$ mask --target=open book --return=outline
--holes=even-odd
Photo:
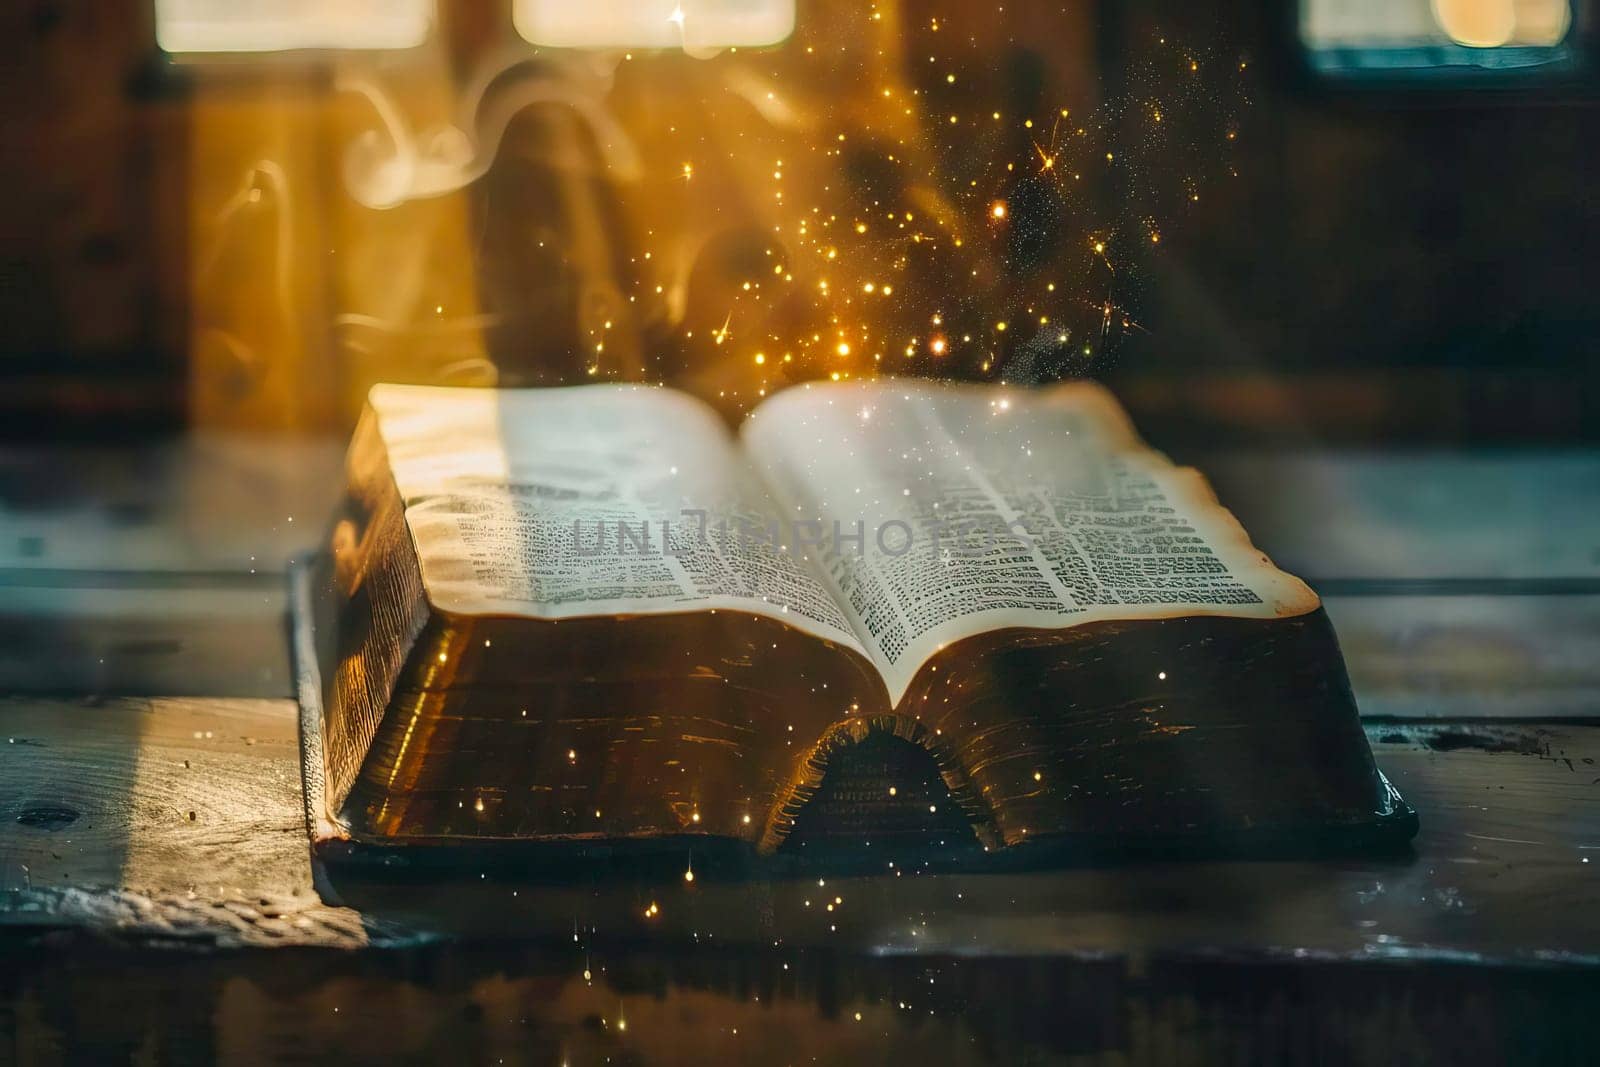
[[[1373,765],[1332,630],[1315,594],[1258,552],[1200,477],[1144,447],[1107,391],[1086,383],[1033,390],[886,381],[794,387],[765,402],[735,434],[697,400],[662,388],[611,385],[510,391],[377,386],[350,450],[348,511],[335,528],[326,587],[338,610],[322,725],[327,815],[334,832],[364,841],[631,840],[705,834],[777,851],[841,748],[881,732],[927,748],[978,840],[991,849],[1049,841],[1217,840],[1329,830],[1351,838],[1410,836],[1416,820]]]

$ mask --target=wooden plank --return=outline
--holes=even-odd
[[[1328,595],[1323,602],[1338,634],[1361,713],[1368,717],[1447,719],[1485,718],[1594,719],[1600,716],[1600,661],[1593,653],[1600,645],[1600,595]]]
[[[319,542],[340,491],[343,441],[199,434],[178,442],[130,449],[9,447],[0,450],[0,681],[0,693],[286,697],[291,691],[285,632],[284,572],[291,561]]]
[[[512,1062],[887,1062],[914,1056],[941,1063],[1293,1062],[1580,1062],[1599,990],[1600,936],[1593,907],[1600,729],[1445,724],[1379,727],[1377,757],[1423,813],[1416,856],[1364,861],[1159,865],[1010,877],[900,876],[749,886],[664,884],[555,889],[476,881],[368,896],[391,917],[409,912],[444,938],[365,937],[364,930],[398,930],[364,914],[306,904],[305,851],[294,824],[295,791],[267,768],[285,772],[288,708],[281,702],[124,702],[96,707],[15,702],[0,705],[2,729],[27,728],[31,759],[52,759],[52,774],[31,774],[30,806],[98,803],[121,828],[53,855],[12,828],[19,763],[0,747],[0,854],[14,863],[23,839],[38,864],[31,889],[0,889],[0,1047],[24,1061],[125,1059],[136,1051],[160,1060],[325,1056],[506,1059]],[[171,945],[386,945],[384,952],[162,952]],[[158,754],[189,759],[192,767],[151,780],[141,768]],[[133,881],[169,889],[149,896],[118,887]],[[117,816],[117,791],[145,817]],[[183,784],[207,760],[206,789]],[[63,888],[76,880],[101,880],[109,889]],[[104,736],[91,718],[112,708]]]
[[[1312,862],[1159,864],[1001,876],[921,875],[912,868],[832,881],[734,884],[664,880],[566,887],[466,876],[447,888],[345,883],[331,886],[362,915],[321,906],[311,888],[291,704],[280,701],[112,701],[101,705],[11,700],[0,704],[0,842],[0,924],[45,920],[113,930],[130,922],[126,895],[181,909],[191,932],[223,943],[272,941],[238,925],[236,909],[269,900],[272,910],[310,921],[310,930],[273,933],[321,943],[359,942],[363,925],[390,933],[545,940],[570,938],[575,924],[602,939],[670,945],[706,938],[722,944],[807,946],[842,952],[1061,955],[1107,952],[1143,955],[1183,948],[1259,956],[1310,951],[1357,959],[1436,957],[1518,960],[1600,960],[1600,917],[1590,905],[1600,870],[1600,728],[1445,725],[1376,726],[1372,732],[1379,763],[1420,812],[1423,827],[1413,856]]]
[[[366,940],[358,915],[323,906],[312,887],[301,798],[295,707],[287,700],[124,699],[101,702],[0,699],[0,923],[67,925],[154,938],[196,938],[211,944],[361,944]]]
[[[261,575],[259,580],[186,584],[160,581],[162,575],[59,571],[44,578],[53,585],[25,583],[34,573],[0,571],[0,667],[0,693],[105,696],[159,693],[175,696],[244,697],[289,697],[293,691],[284,621],[286,595],[279,575]]]
[[[1600,493],[1600,455],[1592,449],[1515,452],[1382,451],[1332,450],[1272,451],[1256,449],[1174,459],[1197,463],[1213,482],[1223,503],[1234,511],[1255,542],[1281,566],[1317,584],[1346,579],[1555,581],[1600,579],[1600,511],[1593,506]]]
[[[63,571],[240,574],[283,572],[289,560],[320,540],[342,489],[343,438],[294,439],[243,434],[200,433],[175,442],[132,448],[0,447],[0,569],[8,571]]]

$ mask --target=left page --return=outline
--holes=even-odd
[[[804,556],[742,532],[766,526],[777,511],[767,492],[714,413],[685,395],[649,386],[601,385],[554,389],[499,390],[380,385],[369,396],[402,499],[429,600],[439,610],[456,614],[525,616],[545,619],[734,610],[766,616],[865,654],[850,624]]]

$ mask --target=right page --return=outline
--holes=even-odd
[[[898,703],[922,664],[951,642],[1002,628],[1059,628],[1100,620],[1206,615],[1270,618],[1305,614],[1320,603],[1305,584],[1274,567],[1215,498],[1203,478],[1142,445],[1112,396],[1096,384],[1070,383],[1036,390],[987,385],[943,385],[894,380],[803,386],[786,391],[760,406],[742,429],[746,447],[794,526],[794,539],[815,557]]]

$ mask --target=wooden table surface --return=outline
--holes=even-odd
[[[99,1057],[293,1059],[316,1052],[548,1062],[879,1062],[921,1055],[935,1062],[1171,1061],[1200,1056],[1316,1062],[1441,1056],[1583,1061],[1600,992],[1600,704],[1600,456],[1215,456],[1206,462],[1223,496],[1270,554],[1323,589],[1347,652],[1378,762],[1422,817],[1414,851],[1401,857],[1290,862],[1152,864],[1019,875],[921,876],[909,870],[838,880],[716,884],[543,885],[486,878],[436,887],[315,882],[306,843],[281,573],[310,541],[337,488],[338,447],[217,439],[128,454],[0,453],[0,642],[0,855],[0,1063]]]

